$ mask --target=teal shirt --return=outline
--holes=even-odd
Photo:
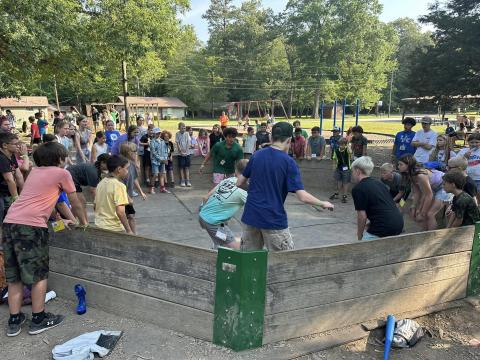
[[[213,225],[217,225],[225,222],[232,218],[239,209],[245,204],[247,197],[247,192],[244,190],[236,186],[237,179],[235,176],[224,180],[217,185],[214,192],[210,197],[205,205],[201,209],[199,216],[206,222]]]

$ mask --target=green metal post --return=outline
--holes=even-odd
[[[469,277],[467,287],[467,296],[474,296],[480,294],[480,222],[475,223],[475,229],[471,256]]]
[[[230,348],[235,351],[240,351],[255,348],[262,346],[265,304],[267,266],[267,251],[263,250],[258,251],[246,252],[224,248],[219,248],[217,257],[216,274],[216,285],[214,319],[213,340],[215,344]]]

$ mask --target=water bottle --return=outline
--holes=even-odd
[[[78,315],[82,315],[86,313],[86,300],[85,295],[86,297],[86,292],[84,288],[81,284],[78,284],[74,286],[75,293],[78,299],[78,303],[77,308],[76,310]]]

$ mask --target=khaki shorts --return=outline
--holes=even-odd
[[[290,250],[294,249],[294,245],[291,234],[288,228],[279,230],[260,229],[244,224],[241,241],[241,249],[246,251],[263,249],[264,245],[269,251],[275,251]]]

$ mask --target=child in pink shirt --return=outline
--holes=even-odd
[[[45,312],[45,297],[49,267],[48,226],[47,222],[55,207],[59,196],[62,191],[68,194],[73,214],[79,218],[82,225],[86,226],[87,222],[75,192],[75,186],[69,172],[63,169],[68,153],[64,146],[56,142],[41,144],[32,155],[37,166],[30,173],[18,198],[10,207],[3,223],[3,242],[5,261],[5,272],[8,285],[8,301],[10,313],[7,330],[7,336],[17,336],[21,331],[21,325],[25,322],[26,318],[21,309],[24,285],[32,285],[32,320],[30,325],[29,334],[38,334],[60,324],[65,318],[61,315],[55,315]],[[64,221],[67,225],[72,223],[69,219]]]

